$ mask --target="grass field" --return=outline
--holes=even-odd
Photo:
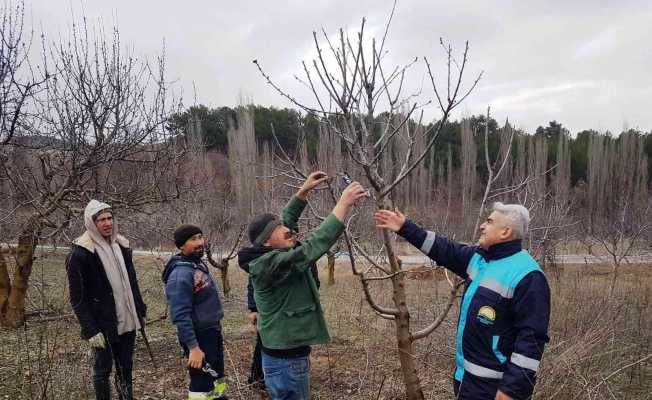
[[[610,277],[607,266],[588,266],[567,266],[547,271],[553,295],[553,307],[550,333],[551,339],[544,356],[535,397],[539,399],[652,399],[652,359],[641,360],[652,353],[652,265],[627,266],[622,272],[614,296],[607,295]],[[29,293],[27,324],[21,330],[0,330],[0,399],[92,399],[89,348],[79,337],[79,329],[68,304],[64,262],[65,254],[42,254],[36,260]],[[396,354],[393,323],[372,315],[364,300],[358,283],[344,263],[337,266],[336,285],[326,286],[326,272],[321,267],[322,287],[321,294],[333,340],[329,346],[315,346],[312,355],[312,386],[314,399],[399,399],[403,397],[400,366]],[[187,380],[184,364],[173,327],[164,317],[166,307],[160,275],[165,260],[148,257],[137,257],[136,262],[141,289],[148,305],[148,330],[157,365],[152,365],[141,339],[137,341],[135,368],[135,396],[139,399],[185,399]],[[234,265],[230,272],[232,293],[224,302],[225,367],[231,383],[231,399],[252,399],[260,397],[246,385],[253,342],[246,317],[245,274]],[[416,351],[422,382],[428,399],[452,398],[451,376],[453,368],[454,330],[458,311],[454,308],[440,328],[429,337],[419,342]],[[407,279],[414,327],[425,326],[443,307],[447,290],[445,282],[420,274],[417,279]],[[387,286],[380,285],[373,289],[382,304],[392,298]]]

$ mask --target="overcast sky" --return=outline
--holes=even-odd
[[[409,63],[416,56],[427,56],[432,64],[444,62],[439,40],[442,36],[460,49],[466,39],[471,43],[468,83],[473,75],[484,69],[484,76],[476,90],[453,117],[482,113],[490,105],[496,119],[503,123],[506,117],[515,125],[530,132],[554,119],[564,124],[573,133],[588,128],[620,132],[624,126],[649,131],[652,127],[652,0],[591,1],[587,0],[505,1],[482,2],[467,0],[400,0],[389,32],[387,66]],[[137,55],[154,58],[165,40],[169,78],[176,80],[186,106],[194,103],[194,82],[198,102],[212,106],[236,105],[242,93],[259,105],[291,106],[267,85],[251,61],[256,58],[279,85],[307,100],[310,96],[292,77],[301,73],[301,61],[313,58],[312,31],[324,28],[334,35],[340,26],[355,33],[363,16],[368,20],[367,32],[381,37],[393,1],[308,0],[299,1],[133,0],[26,0],[29,18],[52,39],[68,35],[72,12],[79,16],[84,11],[92,24],[101,19],[107,28],[116,23],[124,41]],[[426,70],[422,63],[410,69],[408,89],[415,90],[420,87]],[[420,100],[425,101],[433,96],[432,90],[424,85]],[[435,108],[425,109],[427,118],[435,118]]]

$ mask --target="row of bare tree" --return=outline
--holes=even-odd
[[[52,41],[43,35],[36,45],[33,33],[25,24],[25,7],[23,3],[8,2],[2,10],[0,61],[0,184],[2,191],[0,202],[0,223],[4,245],[0,253],[0,321],[12,326],[21,325],[24,319],[24,303],[36,245],[64,234],[89,199],[100,198],[127,214],[134,210],[153,212],[155,205],[179,197],[185,183],[182,159],[185,149],[167,131],[166,118],[180,107],[169,91],[165,76],[165,53],[153,60],[140,59],[123,44],[116,28],[106,33],[100,25],[89,26],[85,18],[72,25],[67,37]],[[15,264],[11,278],[8,263]]]
[[[545,262],[570,226],[583,225],[590,241],[613,250],[614,270],[650,231],[650,204],[646,160],[636,135],[605,143],[598,138],[590,144],[589,180],[585,185],[571,191],[569,147],[563,139],[557,143],[556,165],[548,166],[548,145],[544,138],[518,135],[508,123],[500,130],[498,148],[490,152],[488,123],[482,131],[474,131],[470,123],[461,124],[462,167],[454,169],[450,149],[444,159],[433,158],[433,151],[452,111],[468,97],[481,79],[481,72],[466,82],[469,44],[458,55],[446,41],[440,41],[444,61],[441,76],[425,57],[397,66],[389,65],[386,46],[393,10],[380,39],[366,37],[364,19],[355,38],[340,30],[335,39],[313,33],[317,57],[303,66],[303,82],[315,101],[306,105],[279,87],[256,60],[256,67],[274,90],[301,109],[319,118],[319,136],[316,160],[309,160],[306,137],[300,139],[295,151],[255,142],[253,116],[243,107],[228,130],[229,156],[206,152],[198,121],[190,120],[184,136],[173,136],[165,121],[180,108],[165,78],[165,52],[153,61],[141,59],[123,47],[118,30],[107,32],[89,27],[85,19],[59,41],[41,40],[39,62],[34,62],[33,34],[24,25],[24,5],[11,3],[3,10],[0,74],[0,241],[0,321],[14,327],[24,322],[25,299],[36,245],[57,240],[68,242],[78,227],[80,211],[89,198],[99,198],[113,205],[139,244],[160,248],[178,222],[195,222],[207,227],[212,240],[211,263],[222,270],[225,293],[228,286],[228,264],[241,238],[243,226],[253,213],[276,211],[312,169],[321,169],[334,178],[311,202],[302,224],[308,232],[324,218],[348,178],[360,180],[370,188],[369,199],[353,214],[338,250],[345,250],[368,306],[380,317],[394,322],[397,348],[408,399],[424,399],[414,355],[415,343],[437,330],[456,300],[459,283],[449,276],[450,291],[443,299],[443,310],[428,323],[413,323],[405,285],[405,276],[394,236],[373,229],[370,216],[376,210],[400,206],[424,224],[467,241],[473,240],[487,204],[493,200],[514,201],[527,205],[535,219],[529,248]],[[405,93],[410,70],[422,67],[429,84],[430,99],[421,100],[421,93]],[[432,104],[440,111],[435,124],[423,125],[423,108]],[[571,206],[583,209],[586,217],[570,213]],[[379,286],[388,285],[391,296],[383,296]],[[475,168],[478,157],[484,160],[482,171]],[[619,182],[614,191],[606,187],[608,182]],[[332,271],[335,262],[332,252],[328,259]]]

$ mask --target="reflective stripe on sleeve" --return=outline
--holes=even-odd
[[[431,231],[427,231],[427,235],[420,249],[421,251],[427,255],[429,254],[435,241],[436,235],[435,233]]]
[[[537,372],[539,367],[540,361],[532,358],[527,357],[518,353],[512,353],[510,360],[512,363],[520,367],[532,370],[532,371]]]

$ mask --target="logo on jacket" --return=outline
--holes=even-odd
[[[208,287],[209,285],[209,278],[207,274],[205,274],[200,270],[196,270],[194,274],[193,291],[195,294]]]
[[[495,311],[492,307],[488,306],[483,306],[479,309],[477,317],[479,321],[485,325],[493,325],[494,322],[496,317],[496,313]]]

